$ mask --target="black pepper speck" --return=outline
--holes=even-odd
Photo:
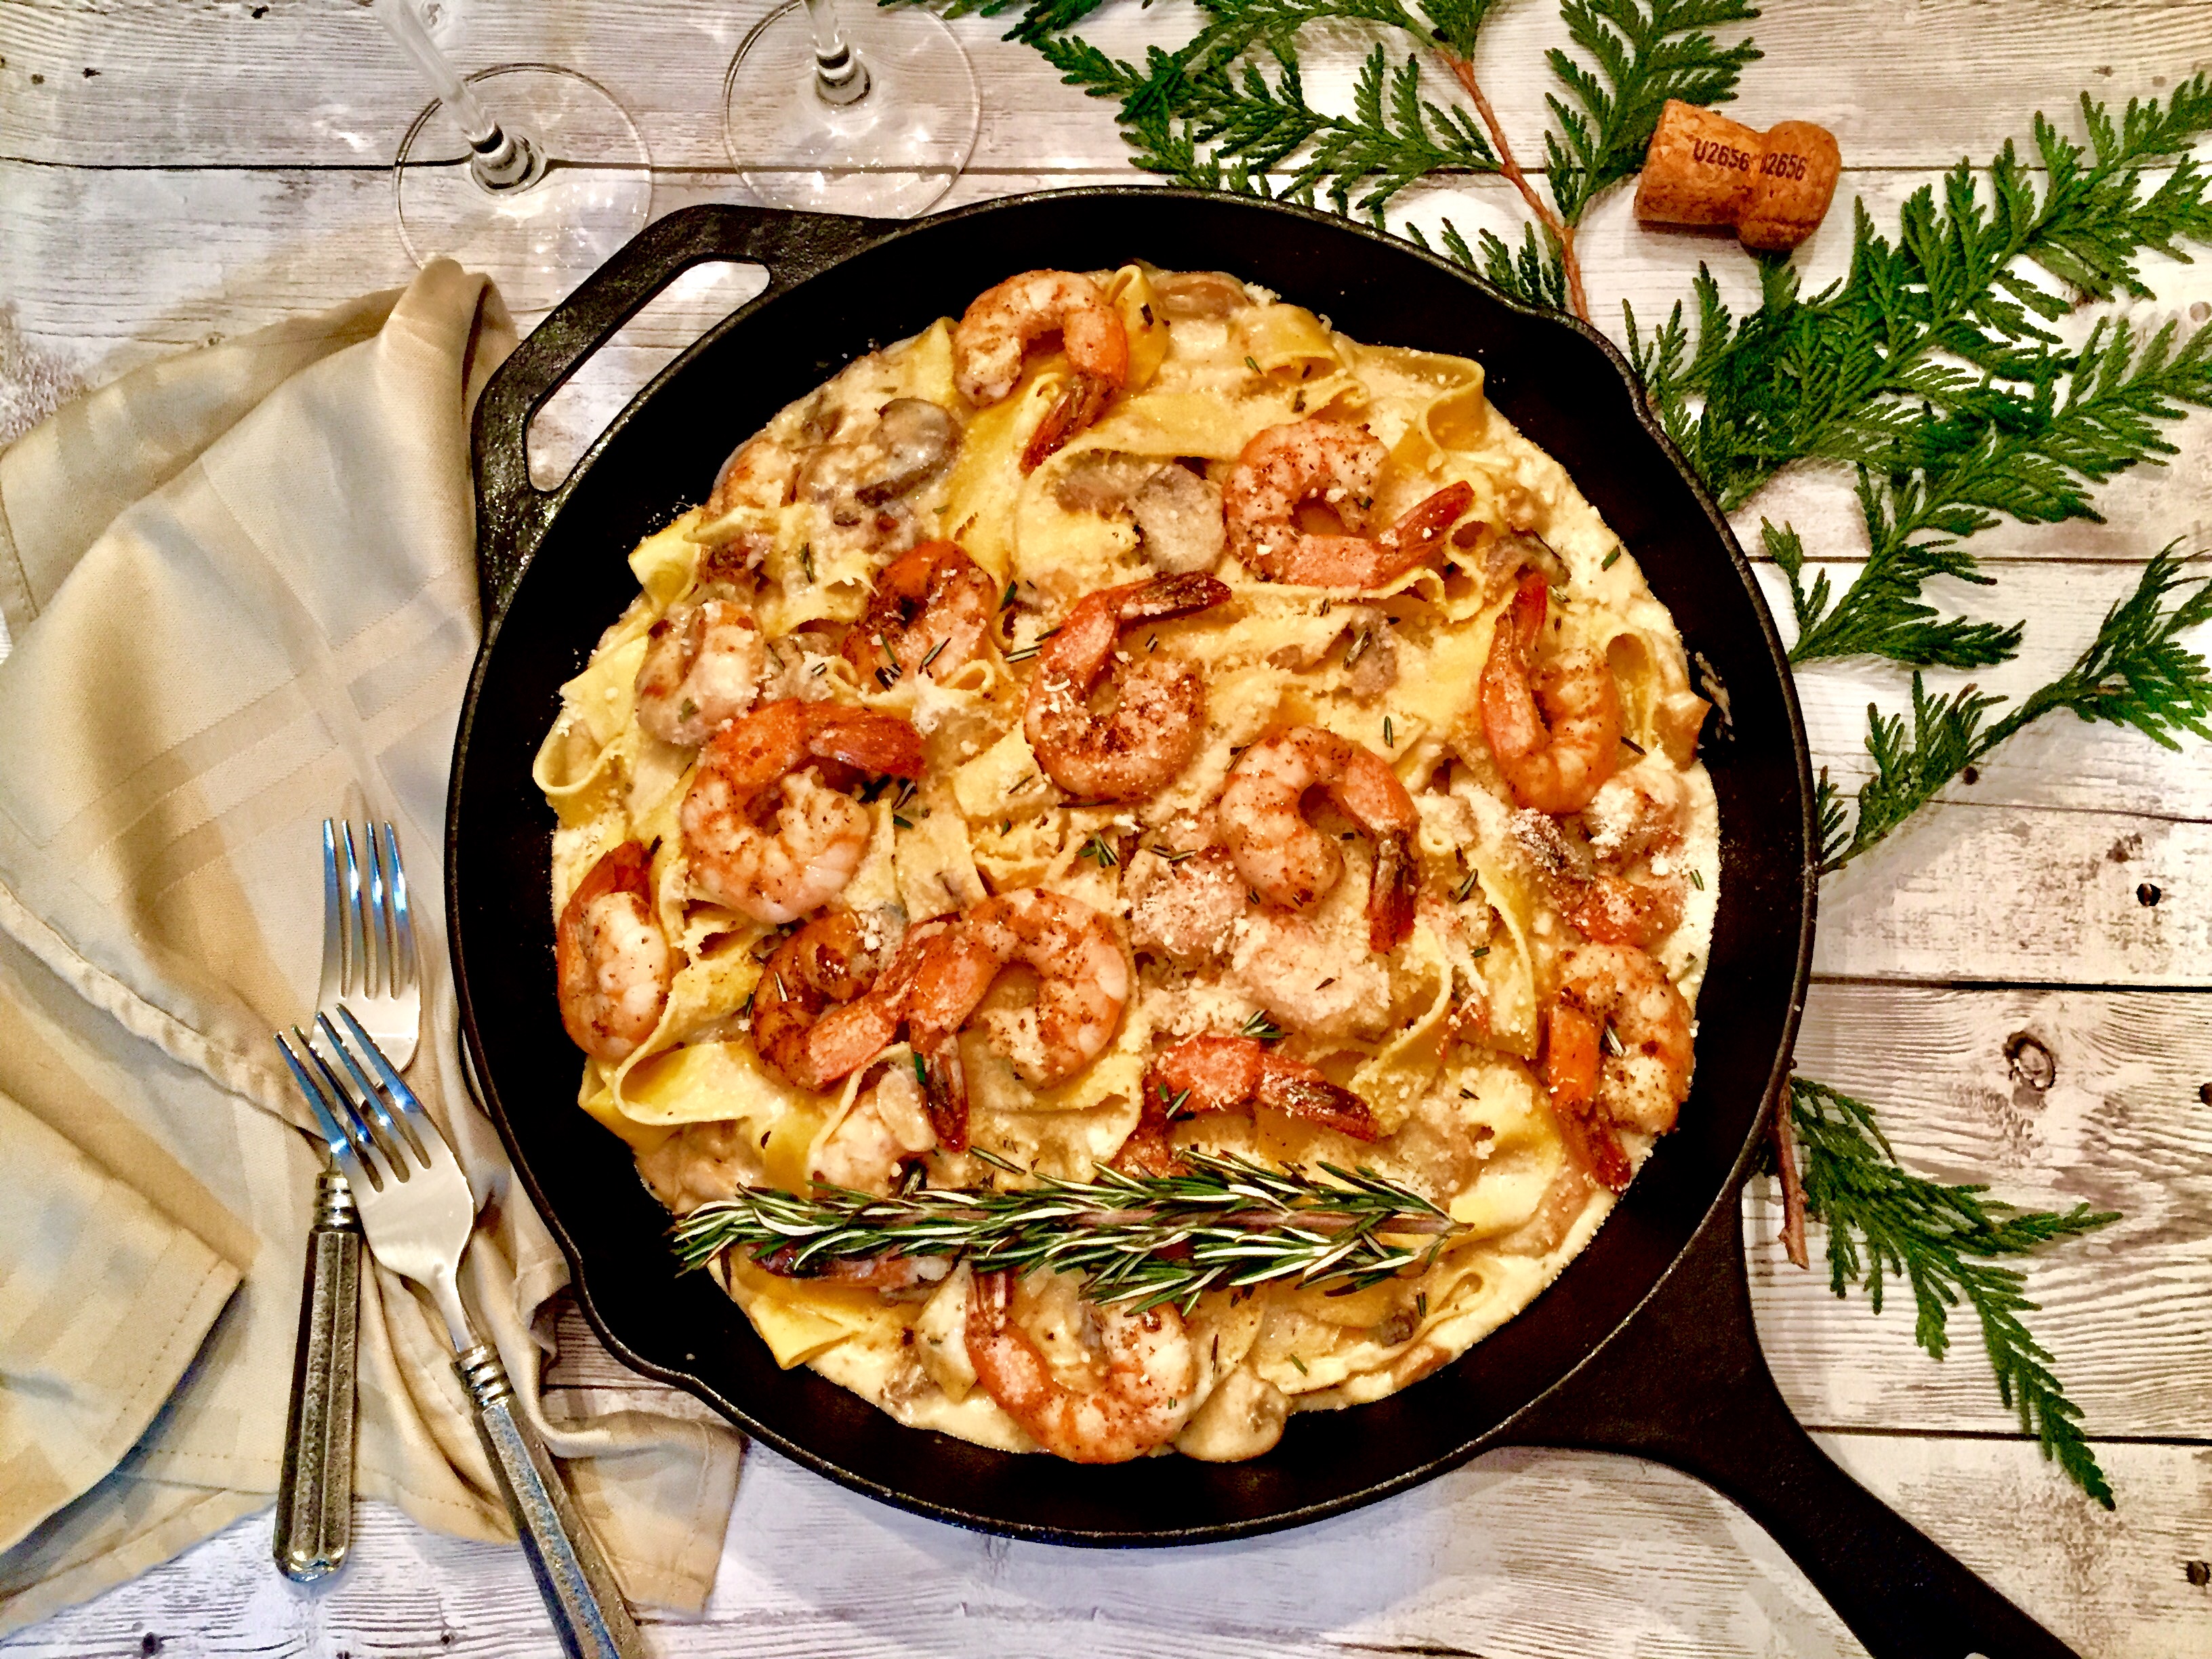
[[[2152,908],[2159,903],[2162,896],[2161,890],[2154,884],[2144,883],[2138,885],[2136,890],[2136,896],[2140,905],[2145,908]]]

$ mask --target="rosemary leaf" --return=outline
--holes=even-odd
[[[794,1273],[820,1273],[835,1262],[891,1255],[967,1260],[977,1271],[1053,1269],[1085,1277],[1094,1301],[1144,1308],[1172,1303],[1188,1311],[1204,1291],[1273,1283],[1374,1285],[1424,1264],[1436,1243],[1460,1230],[1436,1205],[1365,1169],[1277,1170],[1239,1157],[1185,1153],[1186,1173],[1143,1177],[1106,1168],[1085,1183],[1039,1176],[980,1153],[1005,1173],[1032,1183],[1008,1192],[918,1188],[884,1198],[839,1187],[817,1188],[811,1196],[750,1188],[691,1212],[671,1230],[675,1252],[686,1271],[702,1267],[727,1250],[779,1254]]]

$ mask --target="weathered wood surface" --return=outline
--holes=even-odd
[[[2059,717],[2028,732],[1824,893],[1819,972],[1800,1052],[1806,1070],[1875,1100],[1905,1160],[1945,1178],[1985,1177],[2020,1202],[2118,1208],[2124,1221],[2033,1266],[2034,1328],[2052,1346],[2119,1496],[2117,1516],[2094,1510],[2037,1456],[1990,1388],[1970,1317],[1954,1318],[1953,1358],[1936,1366],[1912,1346],[1909,1300],[1876,1317],[1774,1259],[1766,1194],[1746,1199],[1761,1340],[1790,1402],[1844,1466],[2089,1656],[2212,1656],[2212,1127],[2197,1091],[2212,1079],[2212,1002],[2185,991],[2212,977],[2212,769],[2199,742],[2170,757],[2137,736]],[[1504,1452],[1376,1509],[1279,1538],[1158,1557],[1070,1553],[989,1540],[884,1510],[756,1449],[708,1617],[650,1626],[653,1650],[672,1655],[1120,1654],[1841,1655],[1861,1651],[1776,1547],[1724,1501],[1667,1470],[1588,1455]],[[406,280],[383,164],[422,100],[364,9],[331,0],[17,0],[0,18],[0,442],[72,392],[174,350]],[[1984,159],[2041,107],[2062,118],[2083,85],[2117,99],[2156,92],[2212,61],[2212,12],[2194,3],[2083,8],[2058,0],[1802,0],[1768,7],[1744,118],[1821,119],[1838,131],[1855,192],[1880,222],[1960,155]],[[435,1538],[381,1505],[364,1508],[355,1561],[333,1587],[302,1593],[270,1571],[265,1516],[5,1645],[27,1656],[206,1655],[537,1654],[548,1635],[518,1554]],[[506,0],[438,0],[440,36],[463,58],[550,58],[601,76],[629,103],[656,155],[656,208],[743,198],[719,135],[721,69],[762,3],[534,6]],[[2155,547],[2212,545],[2212,419],[2194,416],[2172,464],[2106,486],[2104,523],[2002,528],[1976,543],[2002,586],[1939,595],[1977,614],[2029,623],[2020,661],[1973,678],[2014,695],[2063,667]],[[1074,182],[1135,179],[1107,116],[983,19],[959,24],[986,89],[986,131],[955,201]],[[744,273],[697,272],[635,322],[542,416],[532,441],[554,477],[655,368],[751,290]],[[1618,340],[1624,299],[1648,326],[1708,260],[1739,307],[1756,296],[1751,269],[1725,239],[1638,230],[1617,192],[1583,232],[1595,312]],[[1904,706],[1902,678],[1878,665],[1822,665],[1798,679],[1815,757],[1848,788],[1863,775],[1864,705]],[[1791,521],[1842,580],[1865,547],[1845,478],[1801,472],[1765,490],[1736,520],[1755,559],[1759,517]],[[1524,153],[1534,150],[1545,77],[1525,70],[1560,33],[1552,6],[1503,7],[1485,36],[1486,84]],[[556,1372],[566,1403],[590,1411],[654,1390],[609,1360],[572,1313]],[[1494,179],[1410,192],[1406,219],[1516,232],[1520,210]],[[2212,266],[2154,264],[2140,321],[2212,316]],[[1111,9],[1090,33],[1127,57],[1185,26],[1168,7]],[[1340,103],[1364,40],[1348,33],[1312,43],[1309,92]],[[1814,284],[1840,273],[1850,238],[1841,206],[1799,260]]]
[[[1358,1514],[1257,1540],[1162,1553],[1084,1553],[987,1538],[884,1510],[757,1447],[750,1453],[714,1595],[698,1621],[647,1617],[647,1645],[665,1659],[885,1659],[910,1655],[1018,1655],[1028,1659],[1355,1659],[1356,1656],[1431,1655],[1473,1659],[1614,1659],[1711,1655],[1859,1659],[1863,1651],[1790,1561],[1735,1508],[1685,1476],[1627,1459],[1547,1451],[1505,1450]],[[2212,1461],[2201,1448],[2112,1443],[2098,1447],[2120,1499],[2115,1515],[2088,1508],[2052,1481],[2031,1447],[2012,1441],[1840,1435],[1820,1442],[1845,1468],[2090,1657],[2202,1659],[2208,1644],[2208,1591],[2199,1584]],[[269,1517],[254,1517],[98,1601],[5,1644],[13,1659],[218,1659],[294,1654],[487,1659],[550,1651],[535,1592],[518,1552],[434,1537],[380,1504],[362,1505],[352,1564],[329,1586],[302,1592],[268,1569]]]
[[[18,2],[8,33],[0,155],[85,166],[297,164],[349,167],[389,159],[386,146],[422,103],[416,85],[363,7],[324,0],[134,0],[27,5]],[[1741,112],[1759,125],[1792,117],[1830,125],[1855,167],[1943,165],[2022,135],[2027,111],[2070,106],[2082,86],[2136,93],[2185,76],[2209,55],[2204,21],[2188,1],[2087,9],[2051,0],[1924,0],[1905,9],[1847,0],[1801,0],[1770,9],[1753,30],[1765,54]],[[546,8],[525,0],[435,0],[434,33],[465,65],[528,58],[561,63],[600,78],[626,102],[659,167],[723,167],[720,93],[725,65],[766,4],[681,0]],[[979,18],[961,30],[988,97],[973,167],[980,171],[1083,168],[1101,160],[1098,110],[1026,49],[998,40],[1006,25]],[[1476,64],[1510,131],[1535,131],[1543,121],[1547,76],[1534,70],[1546,47],[1565,41],[1554,7],[1504,7],[1486,27]],[[1164,6],[1152,13],[1121,7],[1085,22],[1085,36],[1125,58],[1188,30],[1188,17]],[[1306,83],[1316,104],[1341,103],[1368,40],[1346,29],[1339,52],[1315,54]]]

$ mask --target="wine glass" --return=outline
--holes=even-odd
[[[402,241],[418,266],[441,254],[492,277],[517,316],[544,313],[643,228],[651,217],[650,155],[635,125],[617,100],[595,80],[555,64],[528,63],[503,64],[463,77],[434,43],[411,0],[373,0],[373,10],[438,94],[408,129],[393,164],[394,200]]]
[[[980,96],[967,56],[942,20],[919,6],[866,7],[853,21],[841,22],[835,0],[787,0],[747,33],[730,66],[724,86],[725,138],[732,161],[757,199],[767,205],[885,217],[909,217],[925,210],[945,193],[969,161],[979,125]]]

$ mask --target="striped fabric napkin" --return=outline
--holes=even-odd
[[[94,1594],[269,1504],[277,1482],[317,1151],[269,1034],[312,1012],[320,946],[319,822],[327,814],[392,820],[407,852],[430,980],[411,1082],[443,1126],[484,1206],[464,1285],[633,1600],[696,1611],[710,1587],[737,1480],[740,1442],[720,1421],[660,1403],[568,1416],[540,1398],[549,1309],[566,1268],[460,1078],[437,859],[452,738],[477,634],[467,444],[469,404],[514,336],[487,283],[441,262],[410,287],[153,366],[70,405],[0,453],[0,603],[15,648],[0,666],[0,1634]],[[364,1275],[357,1486],[436,1528],[474,1539],[512,1537],[434,1313],[410,1285],[380,1271]]]

